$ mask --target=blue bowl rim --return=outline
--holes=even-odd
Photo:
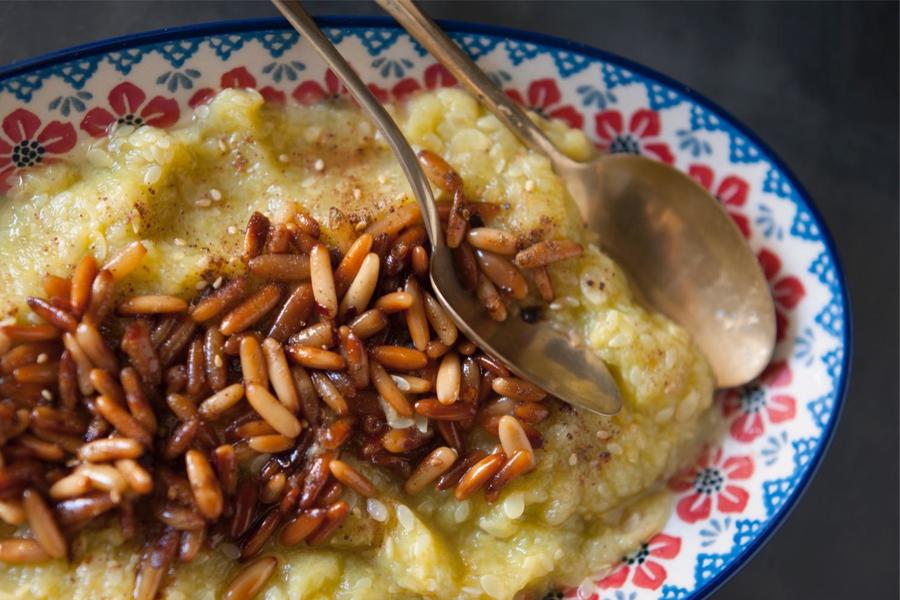
[[[461,32],[515,39],[584,55],[618,65],[676,90],[693,102],[720,116],[756,146],[792,183],[800,200],[814,217],[835,270],[844,310],[843,358],[835,398],[833,415],[823,433],[815,454],[800,479],[791,498],[729,565],[693,592],[694,598],[707,598],[742,569],[764,546],[783,524],[806,492],[832,442],[844,408],[851,368],[853,330],[852,315],[847,283],[834,239],[823,218],[803,185],[777,154],[744,124],[714,102],[681,82],[634,61],[598,48],[550,35],[500,26],[452,20],[439,20],[441,27],[450,32]],[[73,60],[141,45],[220,34],[262,30],[286,30],[292,28],[284,19],[273,17],[218,21],[166,28],[105,39],[55,51],[0,67],[0,82],[18,75]],[[400,29],[399,25],[387,16],[322,16],[315,19],[321,27],[378,28]]]

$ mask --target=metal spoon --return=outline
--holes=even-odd
[[[631,275],[648,303],[683,326],[690,333],[711,364],[720,388],[740,385],[754,379],[770,361],[775,344],[775,316],[773,303],[762,269],[734,223],[714,198],[691,178],[667,165],[636,155],[608,154],[587,162],[577,162],[562,154],[524,112],[432,21],[410,0],[375,0],[531,149],[546,155],[565,184],[589,228],[597,232],[602,245]]]
[[[303,35],[344,83],[350,92],[372,119],[388,142],[402,167],[421,210],[423,219],[432,246],[430,276],[435,295],[465,335],[489,354],[501,360],[516,374],[535,383],[551,394],[571,404],[603,414],[614,414],[621,409],[621,401],[617,386],[604,363],[594,351],[573,346],[546,322],[529,324],[517,319],[510,319],[502,323],[491,320],[470,292],[463,289],[458,281],[449,248],[445,245],[436,206],[428,182],[420,168],[416,156],[396,124],[336,49],[326,38],[296,0],[271,0],[295,29]]]

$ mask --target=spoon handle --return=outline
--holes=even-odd
[[[562,154],[549,139],[518,105],[497,86],[490,79],[447,35],[439,26],[420,10],[412,0],[375,0],[383,9],[396,19],[405,30],[427,50],[464,85],[496,116],[526,144],[532,149],[548,156],[554,165],[571,162],[569,158]]]
[[[443,246],[443,235],[437,210],[430,186],[421,169],[414,152],[394,120],[378,101],[349,64],[326,37],[297,0],[272,0],[272,2],[290,23],[313,47],[343,82],[351,94],[360,104],[382,133],[398,159],[419,205],[431,243],[435,246]]]

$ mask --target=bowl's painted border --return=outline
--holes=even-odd
[[[852,353],[852,314],[847,284],[834,240],[821,214],[810,199],[809,194],[785,163],[747,127],[715,103],[682,83],[638,63],[609,52],[549,35],[496,26],[453,21],[440,21],[445,30],[510,38],[580,54],[621,66],[646,78],[655,80],[679,91],[688,99],[719,116],[750,141],[789,179],[797,194],[797,199],[813,216],[834,267],[844,311],[843,346],[843,359],[836,389],[832,416],[823,432],[815,454],[804,471],[790,499],[731,563],[693,592],[696,597],[707,597],[734,575],[757,553],[785,521],[802,497],[829,447],[842,414],[849,381]],[[70,61],[141,45],[227,33],[291,28],[286,22],[278,17],[217,22],[175,27],[117,37],[60,50],[0,67],[0,82],[23,74]],[[399,29],[398,25],[386,17],[350,17],[318,17],[316,22],[325,27],[376,27]]]

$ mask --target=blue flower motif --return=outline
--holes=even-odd
[[[289,81],[296,81],[298,78],[298,73],[306,69],[305,65],[299,61],[289,61],[283,63],[273,62],[269,63],[262,68],[263,74],[271,74],[272,78],[276,83],[280,83],[283,77]]]
[[[67,117],[73,109],[78,112],[83,112],[87,108],[84,101],[93,99],[93,94],[85,91],[79,91],[72,95],[61,95],[52,100],[48,106],[49,111],[59,110],[62,116]]]
[[[699,535],[704,539],[701,542],[701,547],[707,547],[715,543],[719,536],[728,530],[731,525],[731,517],[726,517],[722,519],[713,518],[708,521],[707,526],[699,531]]]
[[[783,239],[783,229],[779,224],[771,208],[765,204],[760,207],[760,213],[754,220],[755,224],[761,228],[763,235],[767,238],[773,237],[778,240]]]
[[[794,357],[806,366],[810,366],[813,362],[815,358],[813,351],[814,333],[811,327],[805,327],[795,339]]]
[[[711,145],[706,141],[700,139],[698,132],[685,129],[680,129],[675,132],[679,139],[678,145],[679,149],[689,151],[694,158],[698,158],[703,155],[712,153]]]
[[[160,85],[165,85],[169,92],[173,93],[177,91],[180,87],[184,89],[192,89],[194,84],[192,80],[199,78],[201,74],[197,69],[186,69],[183,71],[167,71],[162,74],[156,79],[156,83]]]
[[[371,62],[371,67],[380,70],[381,77],[402,77],[407,70],[413,66],[413,62],[406,58],[398,59],[393,59],[385,57],[380,57]]]
[[[612,103],[617,102],[617,98],[613,92],[609,90],[605,90],[591,85],[584,84],[576,87],[576,91],[581,97],[581,104],[586,107],[595,106],[600,110],[604,110]]]
[[[488,76],[494,84],[501,88],[507,84],[512,81],[512,77],[507,71],[503,70],[496,70],[498,71],[487,72]]]
[[[766,466],[770,466],[776,462],[781,451],[786,446],[788,439],[788,435],[786,431],[782,431],[779,436],[771,436],[766,440],[766,444],[760,452],[763,458],[763,461]]]
[[[613,596],[607,596],[611,600],[635,600],[637,597],[637,593],[633,591],[627,593],[621,590],[616,590]]]

